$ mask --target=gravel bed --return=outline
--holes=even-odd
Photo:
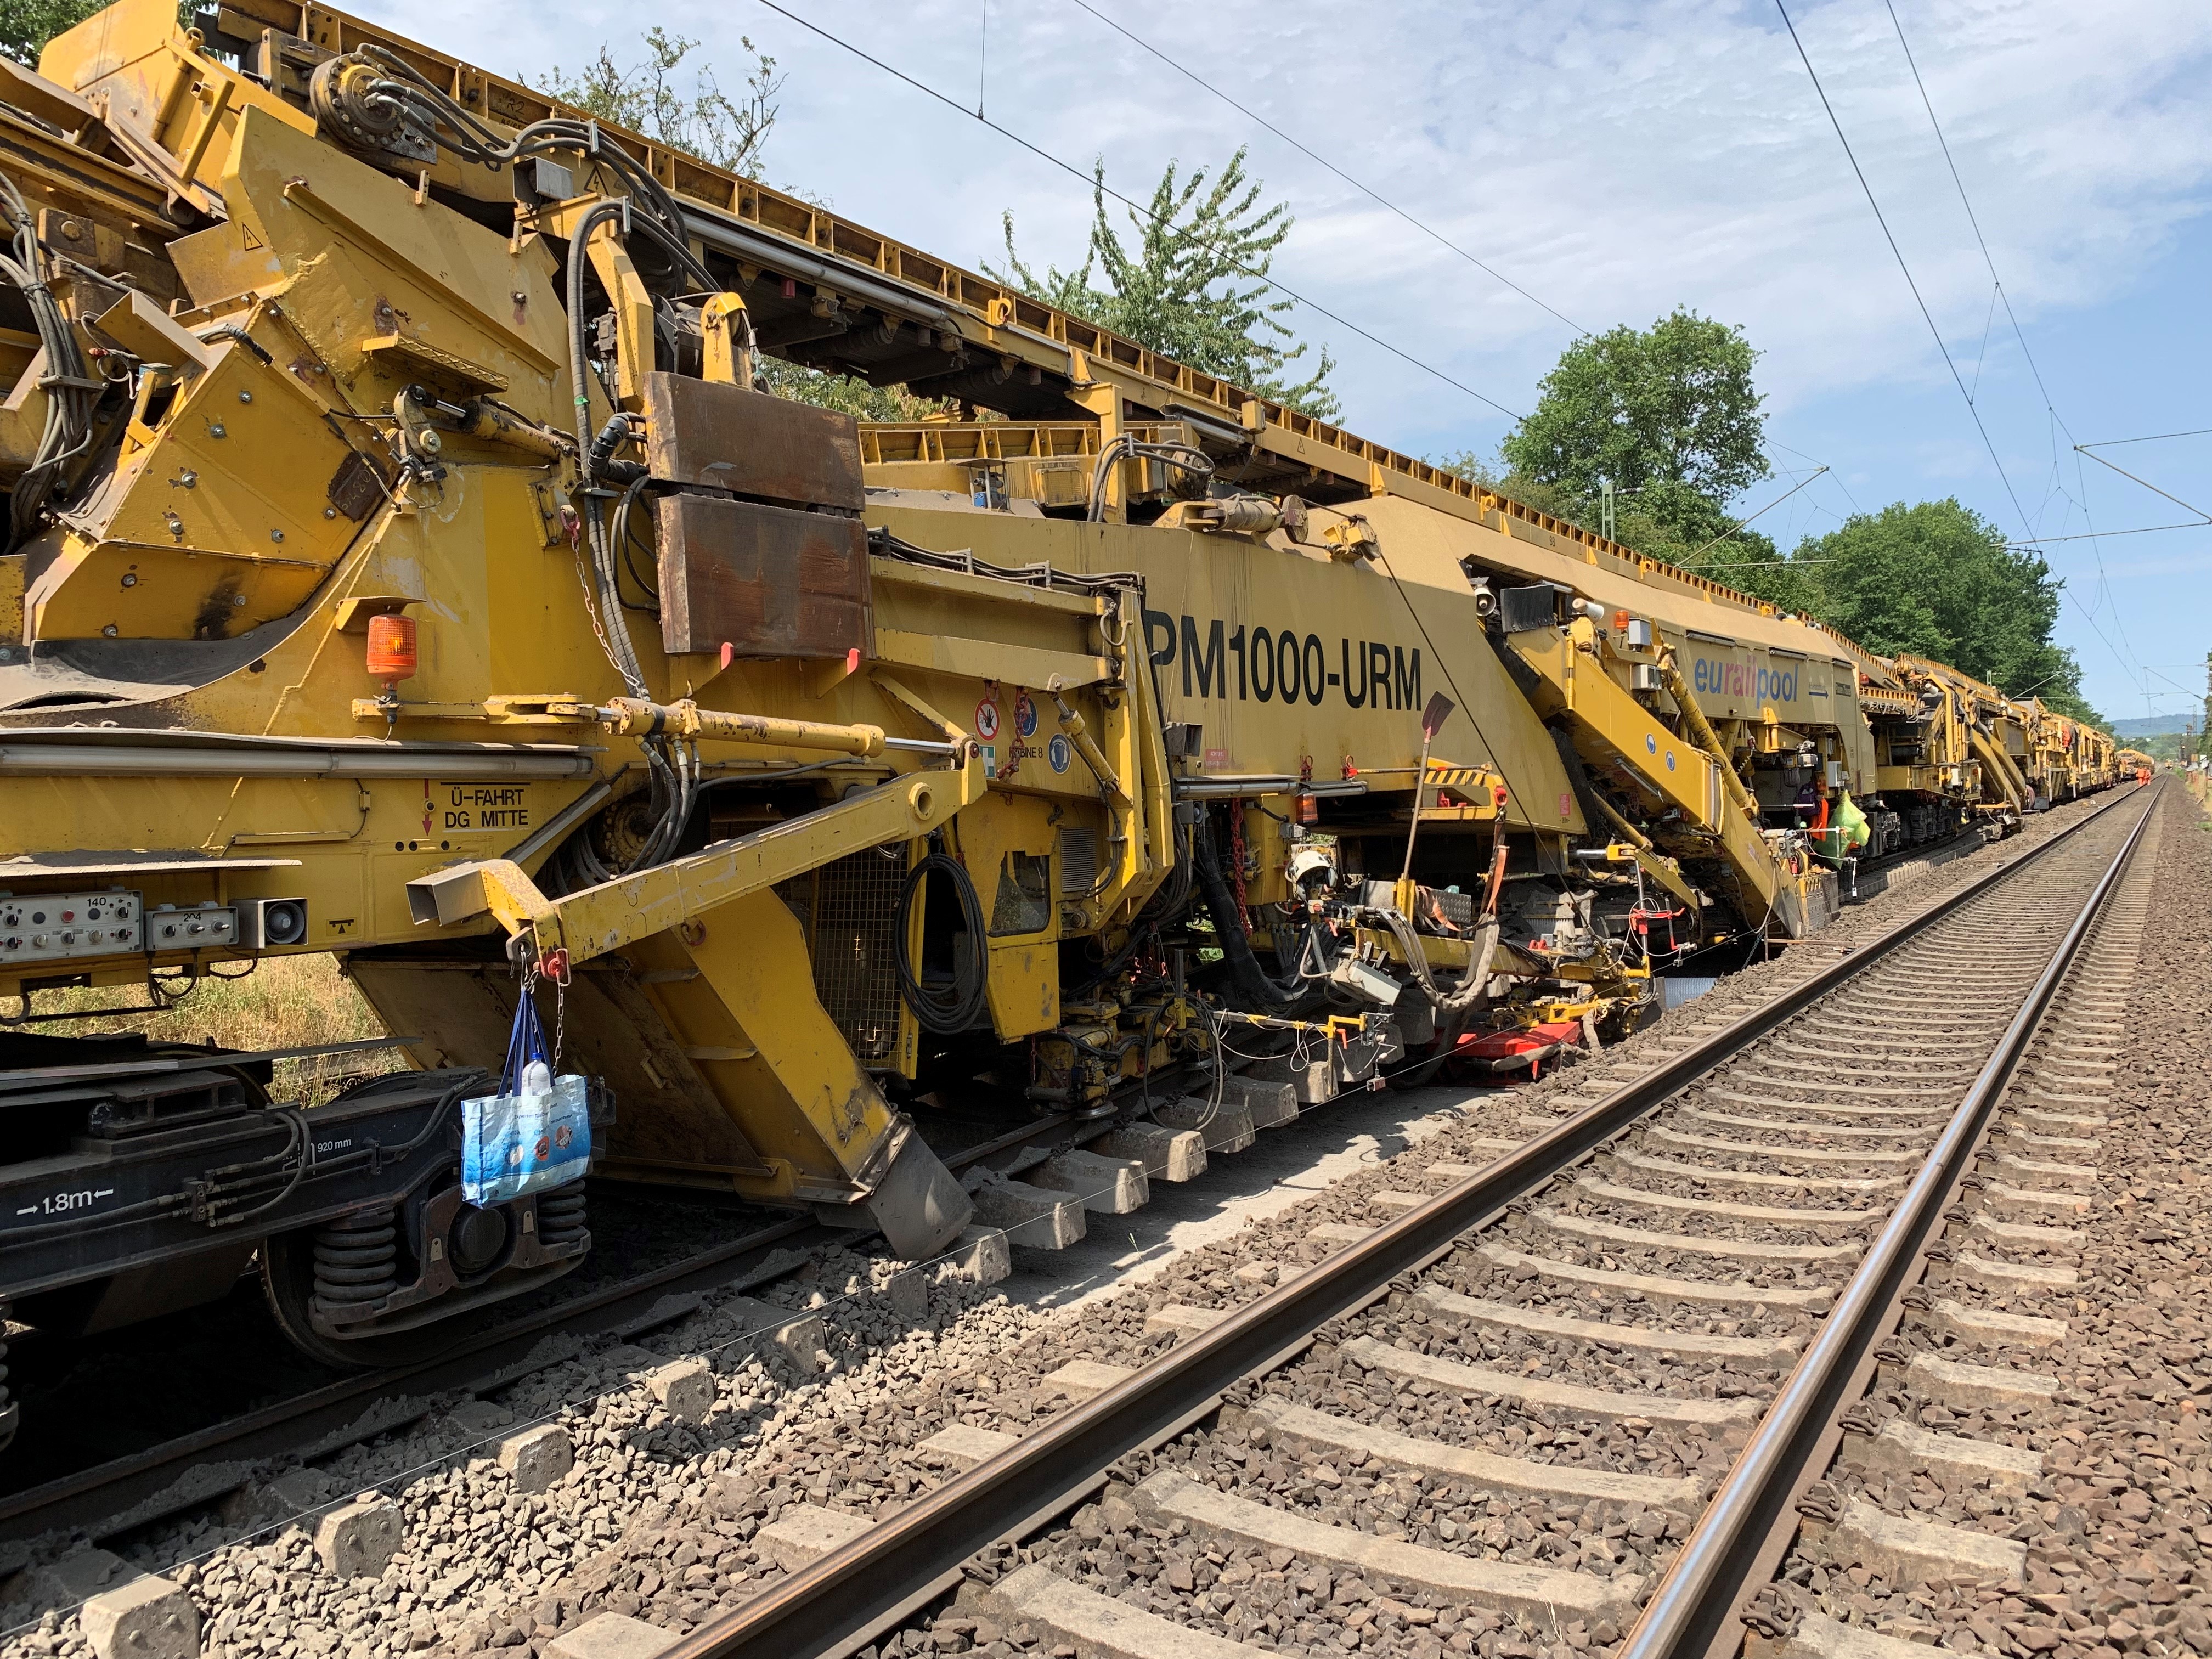
[[[1986,1483],[1869,1470],[1840,1459],[1826,1479],[1837,1495],[2024,1544],[2025,1566],[2017,1577],[1894,1585],[1865,1569],[1796,1554],[1784,1570],[1797,1606],[1893,1636],[1988,1652],[2090,1659],[2212,1654],[2212,1453],[2203,1424],[2211,1389],[2212,1278],[2203,1271],[2212,1166],[2203,1141],[2204,1078],[2212,1063],[2212,956],[2201,929],[2168,924],[2212,909],[2212,825],[2178,788],[2160,805],[2154,833],[2077,977],[2094,992],[2125,994],[2124,1034],[2107,1079],[2074,1109],[2111,1120],[2079,1133],[2098,1140],[2096,1151],[2034,1155],[2094,1169],[2085,1215],[2020,1218],[2079,1230],[2080,1244],[2008,1245],[1954,1223],[1946,1245],[1992,1260],[2077,1269],[2074,1288],[2024,1291],[1953,1274],[1926,1291],[1971,1309],[2065,1321],[2064,1339],[2048,1347],[1966,1346],[1939,1333],[1923,1313],[1909,1317],[1893,1352],[1925,1353],[2056,1379],[2055,1395],[2027,1404],[1951,1408],[1911,1389],[1900,1367],[1888,1364],[1863,1408],[1870,1424],[1891,1420],[2039,1453],[2041,1476],[2014,1492]],[[2045,1026],[2030,1075],[2054,1076],[2106,1037],[2069,1036],[2068,1007],[2079,1006],[2078,1024],[2101,1024],[2112,1016],[2069,997]],[[2006,1105],[2065,1112],[2016,1085]],[[2131,901],[2142,947],[2115,937]]]
[[[1137,1365],[1173,1340],[1143,1328],[1169,1302],[1224,1307],[1263,1293],[1274,1267],[1319,1257],[1307,1234],[1322,1222],[1379,1223],[1376,1190],[1430,1192],[1429,1164],[1490,1162],[1483,1139],[1516,1139],[1736,1018],[1880,930],[2089,809],[2052,812],[2006,847],[1943,866],[1852,910],[1825,936],[1735,975],[1722,989],[1601,1055],[1550,1070],[1535,1084],[1468,1096],[1451,1127],[1226,1242],[1182,1254],[1147,1282],[1062,1312],[1037,1312],[950,1277],[929,1285],[922,1310],[890,1284],[892,1265],[837,1249],[752,1295],[826,1321],[822,1354],[794,1357],[748,1338],[718,1302],[623,1352],[580,1354],[483,1401],[447,1401],[422,1422],[317,1465],[328,1498],[378,1488],[400,1506],[405,1543],[379,1577],[343,1582],[324,1568],[303,1526],[209,1512],[145,1529],[113,1547],[136,1566],[170,1575],[200,1607],[210,1656],[539,1653],[556,1633],[611,1610],[681,1632],[760,1592],[781,1571],[755,1542],[761,1528],[798,1502],[883,1516],[952,1473],[918,1446],[953,1422],[1017,1432],[1068,1407],[1041,1379],[1073,1358]],[[1713,1481],[1731,1456],[1719,1437],[1642,1419],[1577,1424],[1363,1370],[1337,1347],[1357,1335],[1539,1377],[1571,1377],[1617,1392],[1717,1398],[1772,1382],[1708,1361],[1621,1352],[1583,1357],[1561,1340],[1470,1329],[1395,1297],[1340,1323],[1266,1387],[1347,1417],[1541,1462]],[[1036,1547],[1101,1585],[1138,1587],[1193,1625],[1293,1650],[1310,1644],[1390,1654],[1569,1659],[1619,1638],[1605,1626],[1541,1638],[1498,1615],[1451,1608],[1386,1580],[1316,1573],[1260,1552],[1200,1548],[1109,1500]],[[1245,1441],[1241,1428],[1216,1425],[1158,1454],[1218,1484],[1458,1553],[1518,1560],[1565,1557],[1603,1575],[1662,1568],[1682,1527],[1656,1511],[1607,1516],[1539,1499],[1511,1504],[1448,1482],[1414,1483]],[[1615,1321],[1686,1320],[1681,1329],[1799,1334],[1808,1324],[1798,1311],[1656,1306],[1552,1286],[1547,1310]],[[576,1467],[546,1492],[522,1495],[489,1455],[500,1437],[538,1421],[566,1430]],[[1039,1651],[1036,1641],[946,1609],[876,1652]],[[675,1420],[638,1378],[649,1364],[693,1355],[712,1368],[716,1404],[703,1424]],[[0,1588],[12,1631],[0,1654],[89,1654],[74,1617],[50,1610],[28,1627],[20,1579]],[[1538,1290],[1469,1262],[1459,1280],[1469,1295],[1534,1302]],[[1686,1233],[1729,1227],[1695,1212],[1622,1211],[1623,1224]],[[1563,1180],[1535,1200],[1596,1218],[1614,1214]],[[1512,1231],[1515,1247],[1559,1254],[1559,1237],[1528,1223]],[[1718,1275],[1804,1282],[1795,1271],[1723,1264]],[[1653,1255],[1652,1270],[1688,1278],[1709,1264]],[[1795,1242],[1842,1242],[1826,1228]]]

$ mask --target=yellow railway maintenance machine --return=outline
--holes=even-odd
[[[960,1231],[971,1206],[922,1133],[940,1091],[1109,1129],[1164,1100],[1215,1094],[1247,1057],[1306,1100],[1425,1073],[1468,1041],[1555,1019],[1621,1030],[1649,1006],[1650,972],[1717,939],[1813,932],[1838,902],[1816,838],[1845,793],[1949,796],[1895,734],[1928,718],[1907,676],[1820,629],[1212,378],[822,210],[550,103],[527,88],[317,6],[239,0],[179,33],[170,0],[125,0],[52,42],[36,76],[1,63],[0,477],[11,493],[0,600],[0,991],[35,1018],[67,987],[165,1005],[273,954],[335,952],[414,1064],[306,1110],[270,1097],[273,1057],[106,1036],[0,1033],[0,1296],[40,1328],[82,1333],[221,1294],[256,1257],[287,1334],[327,1361],[378,1363],[436,1346],[453,1317],[568,1272],[590,1246],[580,1185],[492,1206],[462,1201],[455,1121],[529,984],[553,1006],[565,1069],[594,1079],[596,1170],[806,1209],[926,1257]],[[940,395],[1000,417],[870,428],[752,389],[758,353]]]

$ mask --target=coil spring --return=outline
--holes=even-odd
[[[537,1203],[538,1234],[540,1247],[549,1249],[566,1246],[586,1238],[586,1196],[580,1182],[572,1189],[564,1189],[541,1196]]]
[[[327,1305],[354,1305],[378,1301],[398,1289],[398,1255],[396,1212],[386,1208],[358,1212],[338,1219],[318,1231],[313,1244],[315,1296]]]

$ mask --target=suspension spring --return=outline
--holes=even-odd
[[[315,1297],[327,1307],[350,1307],[379,1301],[398,1289],[396,1212],[389,1207],[361,1212],[336,1220],[318,1231],[313,1244]]]
[[[537,1203],[538,1236],[541,1248],[550,1250],[587,1241],[586,1196],[580,1182],[571,1187],[539,1196]]]

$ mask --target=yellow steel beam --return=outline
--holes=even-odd
[[[511,935],[528,935],[539,957],[564,950],[574,964],[663,933],[854,851],[920,836],[940,827],[982,795],[988,783],[979,755],[959,769],[902,773],[872,790],[796,819],[561,898],[547,898],[517,865],[507,860],[485,860],[434,872],[407,885],[416,920],[447,926],[489,912]]]

